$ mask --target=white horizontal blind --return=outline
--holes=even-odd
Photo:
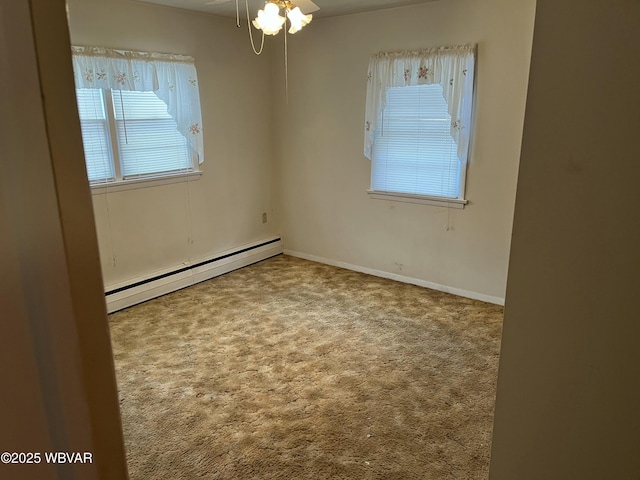
[[[460,173],[461,165],[457,155],[457,146],[450,133],[451,121],[442,92],[442,87],[438,84],[424,84],[411,86],[392,87],[387,89],[387,103],[379,121],[373,149],[371,190],[451,198],[458,198],[460,191]]]
[[[118,139],[123,179],[154,174],[193,170],[193,157],[189,143],[185,137],[178,132],[176,123],[168,113],[166,104],[156,96],[155,92],[121,91],[112,91],[116,125],[116,132]]]
[[[87,170],[89,181],[93,183],[114,180],[114,175],[113,165],[111,160],[108,131],[108,121],[105,113],[103,91],[99,89],[76,89],[77,101],[82,133],[84,150]]]

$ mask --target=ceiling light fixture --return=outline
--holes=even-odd
[[[270,2],[265,5],[264,10],[259,10],[256,19],[254,19],[252,23],[254,27],[262,31],[267,35],[275,35],[279,32],[286,21],[285,17],[279,14],[280,9],[277,4]]]
[[[245,0],[248,31],[252,48],[256,55],[260,55],[263,51],[265,35],[276,36],[285,25],[284,48],[285,86],[286,98],[288,103],[288,54],[286,22],[288,21],[290,26],[288,30],[288,34],[293,34],[299,31],[312,20],[312,14],[304,14],[301,9],[289,0],[267,0],[263,9],[258,11],[257,17],[250,23],[249,4],[249,0]],[[320,8],[310,0],[296,0],[297,3],[302,5],[306,11],[315,11]],[[254,27],[262,32],[261,44],[259,49],[256,48],[253,36],[252,23]],[[236,26],[240,28],[239,0],[236,0]],[[280,15],[281,9],[285,15]]]
[[[287,16],[290,22],[291,26],[288,33],[292,34],[296,33],[309,23],[311,22],[312,18],[312,14],[303,14],[299,7],[295,7],[295,8],[287,10]]]
[[[255,28],[262,30],[266,35],[276,35],[285,23],[287,18],[290,24],[289,33],[294,34],[300,30],[312,20],[312,14],[303,14],[299,7],[295,6],[288,0],[271,0],[265,4],[264,10],[258,10],[258,17],[252,22]],[[286,11],[286,18],[280,15],[280,8]]]
[[[264,8],[257,11],[257,16],[251,23],[248,18],[250,18],[248,0],[245,0],[247,19],[247,24],[252,47],[254,51],[257,55],[261,54],[264,44],[264,35],[277,35],[289,21],[289,26],[288,33],[293,34],[299,31],[312,20],[312,14],[304,14],[301,9],[289,0],[268,0],[265,4]],[[255,45],[251,25],[262,32],[262,40],[259,50]],[[314,11],[319,9],[311,0],[298,0],[297,3],[302,4],[307,11]],[[236,0],[237,27],[240,27],[239,7],[238,6],[239,0]],[[215,2],[208,2],[212,4]]]

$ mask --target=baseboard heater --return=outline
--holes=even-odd
[[[282,240],[278,237],[237,248],[220,254],[215,257],[189,265],[176,267],[165,271],[159,272],[150,277],[134,279],[127,282],[109,286],[105,294],[108,312],[111,313],[195,284],[272,257],[283,253]]]

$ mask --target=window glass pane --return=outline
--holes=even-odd
[[[372,189],[374,190],[454,198],[459,196],[461,166],[457,156],[457,146],[450,134],[451,119],[439,84],[388,88],[387,93],[387,104],[381,116],[373,150],[372,175]]]
[[[107,121],[105,113],[103,91],[99,89],[76,89],[78,108],[83,140],[83,144],[88,177],[90,182],[96,182],[112,180],[114,175],[110,152]]]
[[[144,175],[179,171],[188,171],[193,169],[192,153],[187,139],[178,132],[176,123],[167,112],[167,105],[152,92],[112,91],[113,99],[123,178]]]

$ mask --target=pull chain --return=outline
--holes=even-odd
[[[285,19],[284,32],[284,55],[285,77],[285,92],[286,104],[288,104],[288,52],[286,20]]]
[[[257,50],[256,49],[253,38],[249,12],[248,0],[245,0],[247,19],[247,24],[249,32],[250,39],[251,45],[253,50],[256,55],[260,55],[263,52],[265,34],[262,31],[262,36],[260,48],[261,49]],[[239,27],[239,17],[237,17],[238,23]]]

